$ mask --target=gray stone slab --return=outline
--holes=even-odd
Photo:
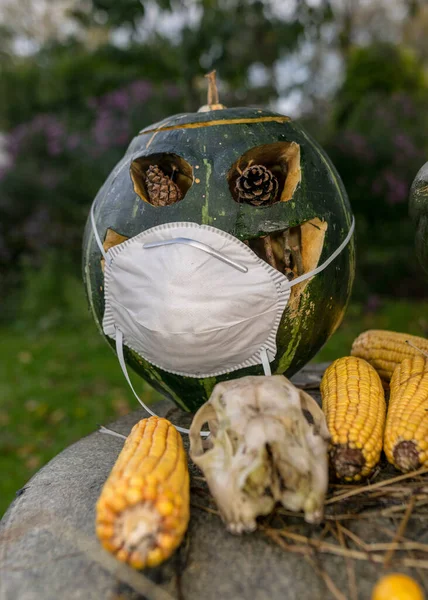
[[[133,600],[145,598],[149,600],[201,600],[314,600],[331,597],[317,570],[322,567],[332,578],[345,599],[349,597],[346,564],[342,557],[315,554],[308,558],[295,552],[286,551],[262,531],[238,537],[228,534],[218,516],[205,510],[213,507],[203,481],[194,477],[200,473],[191,465],[192,506],[190,525],[185,541],[172,558],[159,568],[139,573],[118,562],[101,548],[94,533],[94,508],[101,489],[122,447],[122,439],[95,432],[62,452],[32,478],[10,507],[0,524],[0,600]],[[363,561],[353,561],[361,600],[369,599],[371,589],[381,572],[381,566]],[[181,425],[189,425],[190,417],[165,401],[156,405],[155,411]],[[306,369],[294,378],[298,384],[309,388],[316,387],[324,368],[316,365]],[[108,426],[126,436],[135,422],[147,415],[142,411],[136,411]],[[318,537],[323,526],[307,526],[299,517],[286,520],[292,531],[309,536]],[[361,521],[355,530],[366,541],[390,541],[374,530],[370,522]],[[407,535],[422,540],[428,537],[420,522],[409,524]],[[310,393],[319,400],[319,393],[315,388]],[[280,518],[274,515],[272,525]]]

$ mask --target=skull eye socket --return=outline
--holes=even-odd
[[[136,194],[145,202],[157,207],[166,206],[177,203],[183,199],[193,182],[193,170],[190,164],[181,157],[175,154],[160,153],[147,156],[139,157],[132,161],[130,167],[130,174]]]
[[[285,202],[291,199],[301,178],[300,159],[300,146],[294,142],[275,142],[277,143],[263,145],[252,148],[242,155],[232,166],[227,176],[229,186],[232,196],[236,202],[249,204],[258,207],[270,206],[278,202]]]

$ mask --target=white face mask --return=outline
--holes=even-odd
[[[280,321],[290,296],[291,287],[315,275],[327,267],[346,246],[353,235],[354,220],[346,238],[328,260],[315,269],[291,281],[283,274],[258,257],[250,248],[230,234],[210,226],[193,223],[169,223],[151,228],[105,252],[97,231],[92,206],[91,219],[98,246],[105,259],[105,311],[103,321],[103,332],[115,341],[122,369],[126,372],[122,344],[126,345],[152,364],[168,372],[191,377],[205,377],[221,375],[246,367],[262,364],[266,375],[270,373],[269,363],[276,357],[276,336]]]
[[[104,333],[115,340],[117,327],[122,331],[125,343],[152,364],[174,374],[195,377],[215,376],[261,363],[261,353],[266,350],[271,361],[276,355],[276,335],[280,320],[290,295],[289,282],[285,276],[256,256],[250,248],[229,234],[212,227],[190,223],[172,223],[152,228],[109,250],[110,261],[105,267],[105,297],[106,303],[103,325]]]

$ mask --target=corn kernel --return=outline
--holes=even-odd
[[[164,516],[164,517],[168,516],[172,514],[174,508],[173,504],[169,501],[168,500],[164,500],[162,501],[161,501],[156,504],[156,508],[160,515]]]
[[[144,568],[146,563],[145,562],[141,555],[137,552],[133,552],[130,556],[128,561],[130,565],[131,566],[135,569],[140,570]]]
[[[148,553],[147,560],[147,565],[150,567],[155,567],[159,565],[164,559],[164,555],[161,548],[157,547]]]
[[[129,557],[129,553],[127,551],[122,548],[117,551],[116,556],[117,559],[122,562],[128,562]]]
[[[173,536],[169,534],[160,534],[158,538],[158,542],[159,546],[165,550],[169,550],[173,548],[175,546],[176,542],[176,538]]]

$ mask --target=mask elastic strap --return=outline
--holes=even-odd
[[[354,232],[355,226],[355,219],[353,216],[351,225],[348,233],[345,239],[340,245],[331,255],[326,261],[313,270],[300,276],[295,279],[291,281],[288,287],[291,287],[314,276],[325,269],[343,250],[347,245],[351,239]]]
[[[266,348],[262,348],[260,352],[260,356],[262,367],[263,365],[264,375],[266,376],[270,376],[272,375],[268,354]]]
[[[133,386],[129,376],[124,357],[123,348],[123,334],[121,330],[116,327],[115,330],[116,334],[115,338],[116,346],[116,350],[120,366],[125,377],[134,395],[143,408],[152,416],[157,416],[140,398],[136,392]],[[191,432],[187,429],[176,426],[175,427],[178,431],[185,434],[189,434]],[[206,437],[210,435],[210,432],[206,431],[201,431],[201,436]]]
[[[105,251],[102,243],[97,229],[95,220],[94,207],[95,203],[94,202],[91,206],[90,213],[90,218],[93,231],[96,242],[100,251],[106,262],[110,264],[111,263],[111,259],[110,258]]]

